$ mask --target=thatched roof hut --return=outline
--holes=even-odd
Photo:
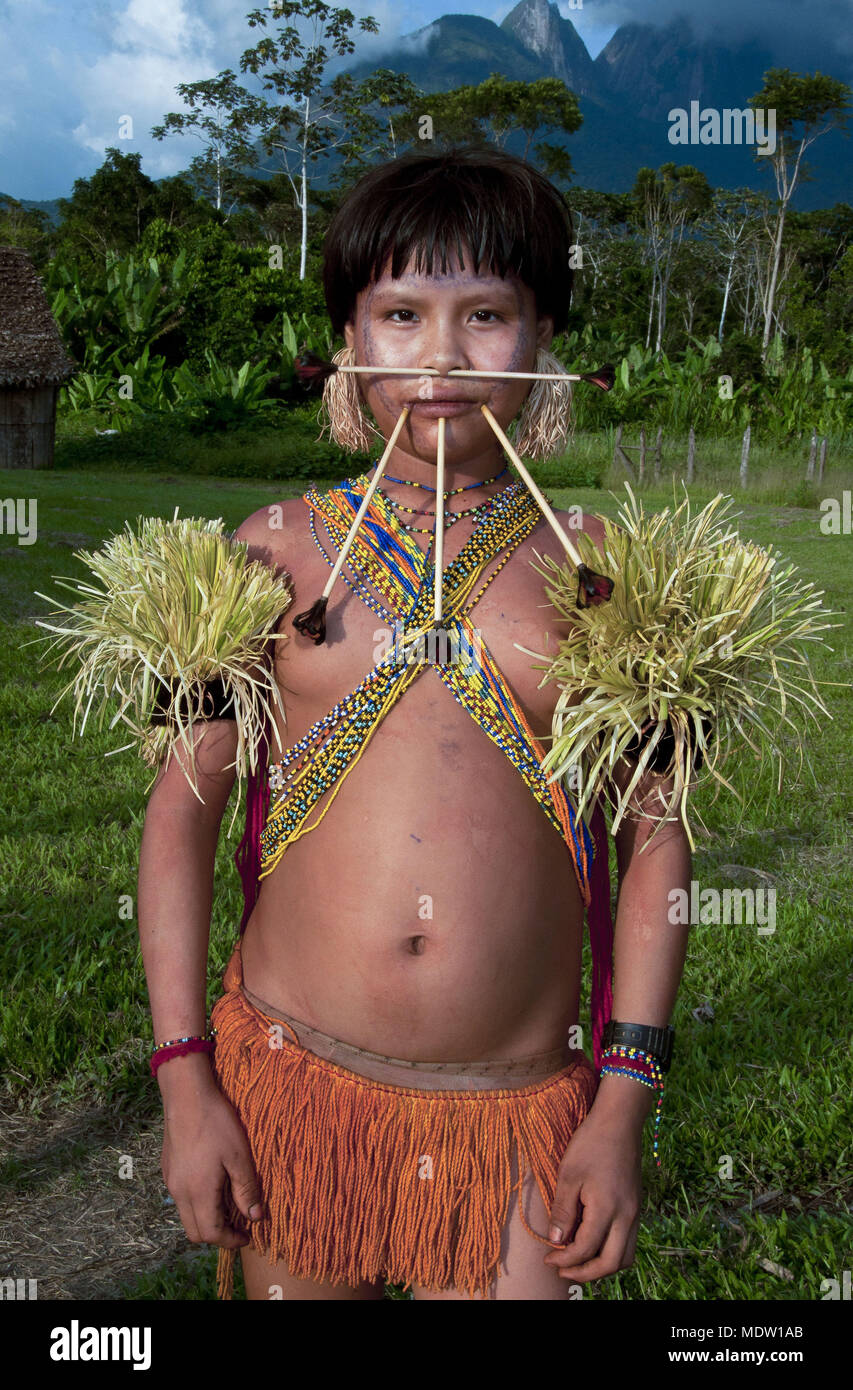
[[[28,253],[16,247],[0,246],[0,468],[35,468],[52,466],[55,428],[56,399],[60,385],[74,373],[75,368],[66,353],[40,278]]]

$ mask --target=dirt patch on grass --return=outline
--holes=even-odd
[[[52,548],[76,550],[81,549],[94,549],[98,543],[98,539],[89,533],[55,530],[47,533],[45,538],[47,546]]]
[[[101,1108],[89,1106],[30,1115],[5,1109],[0,1115],[4,1182],[0,1195],[0,1276],[36,1280],[39,1300],[98,1300],[116,1298],[120,1287],[192,1250],[159,1173],[162,1124],[154,1120],[140,1126]]]

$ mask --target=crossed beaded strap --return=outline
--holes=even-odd
[[[394,659],[384,658],[355,690],[346,697],[297,744],[273,770],[276,791],[261,838],[261,879],[271,872],[289,844],[316,827],[326,814],[343,781],[355,765],[387,712],[426,667],[407,663],[401,668]],[[477,533],[501,529],[483,524],[444,573],[451,605],[457,605],[467,597],[486,563],[495,558],[494,537]],[[405,595],[416,594],[407,618],[410,623],[427,630],[431,593],[425,585],[426,571],[425,557],[415,542],[409,542],[423,564],[418,590],[407,575],[397,590]],[[517,503],[518,516],[508,530],[513,550],[538,521],[537,514]],[[328,790],[333,794],[315,822],[307,823],[311,810]],[[365,545],[364,565],[375,568],[368,540]],[[476,597],[475,603],[498,571],[484,581]],[[298,759],[294,766],[285,776],[284,767]],[[343,530],[347,519],[345,514],[338,527]],[[309,505],[316,497],[306,494]],[[412,561],[403,550],[402,559]],[[349,505],[355,507],[355,492]],[[334,516],[330,534],[334,537]]]
[[[271,784],[278,792],[271,805],[261,839],[262,861],[261,877],[271,872],[287,845],[318,824],[322,816],[309,825],[306,818],[320,797],[348,774],[387,711],[425,667],[385,660],[378,663],[356,690],[339,703],[272,769]],[[406,536],[400,541],[388,531],[388,516],[379,511],[367,513],[362,535],[357,536],[354,563],[361,562],[393,604],[396,616],[427,629],[430,590],[426,587],[427,567],[423,551]],[[458,606],[469,594],[485,564],[501,552],[495,550],[496,532],[515,533],[510,545],[517,546],[538,518],[519,490],[512,495],[515,516],[505,528],[483,523],[444,574],[450,606]],[[348,486],[332,490],[326,500],[312,489],[305,496],[307,505],[327,503],[321,510],[333,540],[347,529],[349,508],[355,511],[364,479],[358,479]],[[387,576],[376,564],[377,541],[383,557],[390,552],[394,557]],[[482,593],[493,575],[480,587]],[[408,614],[403,606],[411,599]],[[503,549],[503,533],[497,536]]]
[[[277,790],[293,780],[312,760],[311,746],[323,741],[323,737],[338,724],[344,716],[350,714],[368,698],[371,685],[375,684],[384,663],[380,661],[353,692],[335,705],[329,713],[313,725],[299,743],[291,747],[272,769],[271,786]],[[391,613],[380,605],[363,583],[354,583],[342,572],[343,579],[371,610],[390,625],[400,615]],[[476,595],[469,603],[465,612],[470,611],[509,558],[511,553],[529,531],[525,530],[518,537],[492,574],[488,576]],[[381,570],[370,555],[363,558],[365,569],[370,572],[378,588],[387,592],[389,587]],[[337,523],[333,515],[322,512],[332,539],[338,541],[347,531],[346,518]],[[334,563],[323,549],[316,534],[315,519],[317,507],[311,506],[311,529],[315,542],[329,565]],[[305,501],[321,500],[313,489],[306,494]],[[285,773],[285,769],[292,766],[292,771]]]
[[[348,561],[358,578],[355,584],[342,572],[345,581],[373,611],[390,622],[393,616],[402,617],[401,605],[407,596],[415,604],[429,573],[429,547],[423,552],[394,514],[390,502],[381,493],[376,495],[353,542]],[[320,543],[316,533],[315,514],[320,512],[332,540],[339,550],[349,534],[352,518],[340,499],[355,511],[369,479],[365,474],[340,488],[330,490],[324,497],[314,487],[306,493],[304,499],[311,510],[311,534],[328,564],[335,564]],[[504,510],[529,511],[538,519],[521,484],[515,483],[481,505],[490,510],[444,573],[445,581],[474,559],[478,550],[483,554],[483,534],[492,530],[502,519]],[[364,581],[366,575],[394,608],[394,616],[377,606]],[[472,563],[470,571],[475,582],[477,569]]]
[[[387,656],[271,769],[270,782],[279,793],[273,800],[262,837],[262,878],[272,871],[289,844],[320,824],[346,775],[353,769],[383,717],[430,663],[400,665]],[[543,751],[483,642],[484,659],[469,680],[457,664],[435,667],[455,698],[511,760],[570,849],[583,898],[587,902],[591,841],[585,826],[578,828],[563,786],[548,782],[540,767]],[[405,619],[419,636],[428,632],[431,590],[424,584],[429,575],[428,556],[401,528],[385,498],[370,507],[348,558],[357,579],[346,583],[378,617],[389,623],[404,616],[401,610],[407,599],[411,604]],[[538,523],[539,513],[519,483],[489,501],[497,505],[472,535],[442,575],[447,593],[445,631],[469,642],[473,630],[468,615],[516,549]],[[313,516],[320,511],[332,542],[341,547],[368,481],[365,474],[324,496],[310,488],[304,499],[311,509],[312,536],[329,564],[333,563],[318,540]],[[387,612],[366,588],[366,576],[389,601],[395,612]],[[307,824],[312,808],[330,789],[333,794],[315,822]],[[500,561],[472,597],[471,592],[486,565],[502,553]]]
[[[583,821],[576,817],[561,779],[549,780],[542,767],[545,750],[531,729],[522,709],[502,675],[487,646],[481,638],[480,659],[470,680],[463,679],[464,671],[459,664],[437,667],[438,676],[446,684],[457,701],[475,720],[494,744],[502,750],[519,772],[526,784],[570,849],[580,892],[586,906],[590,903],[590,873],[593,855],[593,838]],[[469,639],[474,632],[466,613],[460,621]]]

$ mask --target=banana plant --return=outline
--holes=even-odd
[[[186,271],[186,255],[183,249],[164,273],[155,257],[140,265],[133,253],[123,257],[108,252],[102,280],[93,286],[84,283],[78,265],[51,263],[48,286],[52,291],[51,309],[66,343],[84,368],[97,372],[102,371],[108,358],[117,350],[133,360],[178,323],[183,315]]]
[[[172,373],[176,402],[206,428],[222,428],[242,422],[252,415],[278,409],[277,402],[266,397],[266,391],[275,374],[262,363],[244,362],[238,370],[220,362],[209,348],[205,353],[208,369],[206,376],[197,376],[186,362]]]

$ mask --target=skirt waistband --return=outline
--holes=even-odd
[[[558,1048],[517,1058],[468,1061],[417,1061],[389,1056],[355,1046],[316,1029],[256,995],[245,986],[242,977],[242,965],[238,945],[226,972],[225,988],[238,988],[249,1005],[264,1018],[284,1024],[300,1046],[316,1056],[330,1061],[361,1076],[394,1085],[413,1086],[423,1089],[502,1089],[509,1085],[523,1086],[552,1077],[573,1064],[588,1061],[582,1049],[572,1047],[568,1042]],[[288,1036],[285,1032],[280,1040],[282,1045],[287,1045]]]

